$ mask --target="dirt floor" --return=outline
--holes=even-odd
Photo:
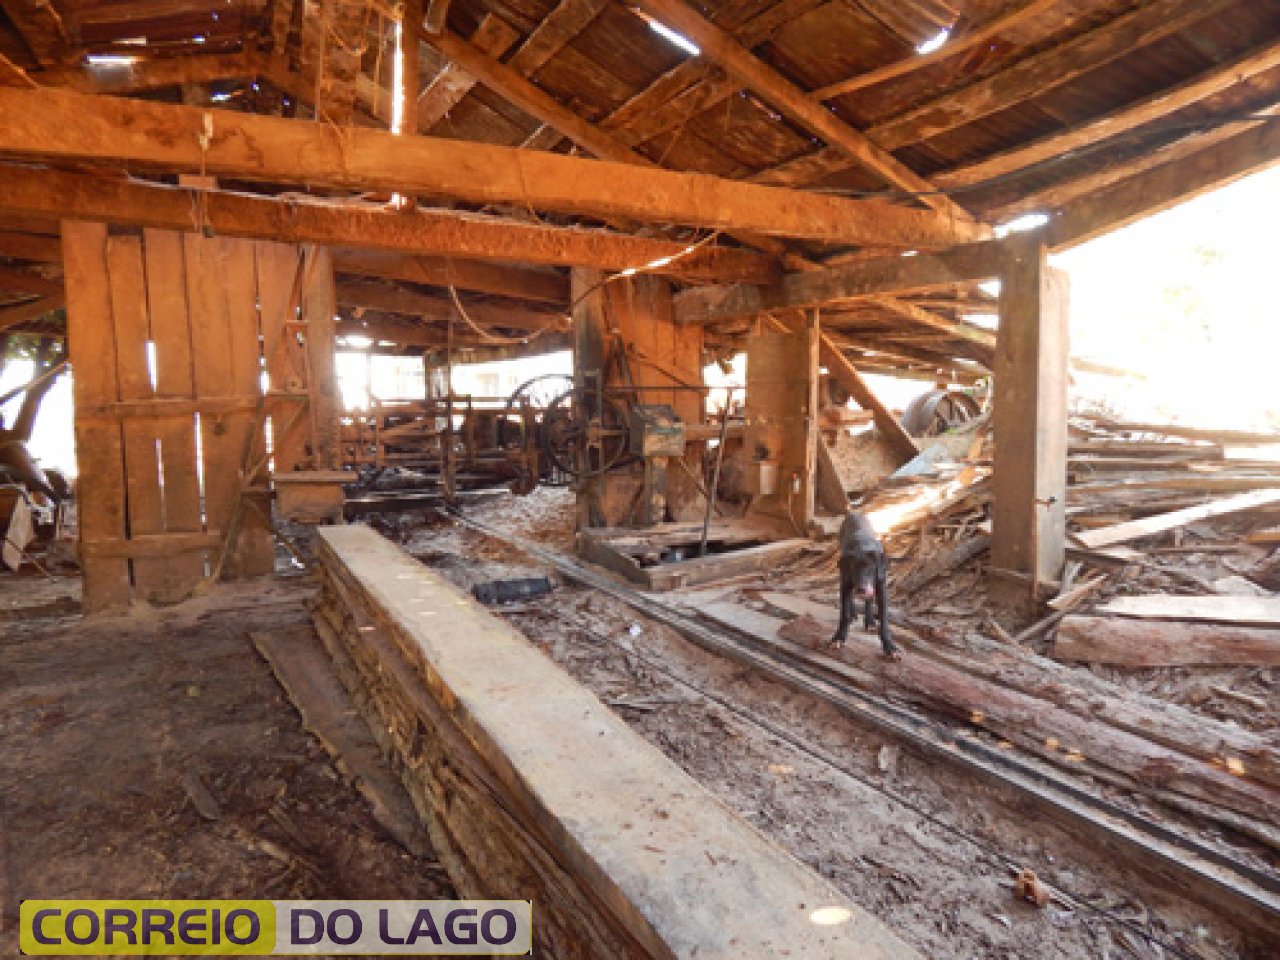
[[[449,882],[430,855],[413,857],[391,839],[310,735],[248,637],[251,631],[284,631],[305,622],[312,585],[305,576],[225,587],[180,607],[85,621],[78,616],[77,581],[0,576],[0,877],[4,922],[0,955],[16,955],[15,909],[22,897],[449,897]],[[1263,958],[1276,954],[1246,943],[1224,918],[1179,899],[1106,852],[1082,843],[1077,830],[1043,817],[1020,797],[906,749],[813,700],[703,651],[609,597],[558,581],[552,597],[506,608],[503,615],[640,732],[768,836],[827,877],[932,958]],[[400,516],[374,525],[464,588],[482,579],[546,572],[502,544],[441,519]],[[541,489],[530,497],[502,499],[473,508],[491,524],[571,553],[573,504],[567,490]],[[967,572],[931,587],[928,603],[978,629],[981,603]],[[1065,895],[1040,910],[1012,896],[1014,872],[1031,867]],[[1142,682],[1185,701],[1184,686],[1168,676]],[[1223,676],[1214,680],[1266,690],[1270,676]],[[821,600],[820,576],[809,576],[804,593]]]
[[[3,911],[0,956],[17,956],[16,908],[22,898],[439,898],[453,895],[446,876],[430,856],[413,857],[387,836],[356,789],[344,781],[317,742],[303,731],[298,714],[249,640],[250,630],[276,631],[309,619],[305,605],[313,587],[300,577],[219,587],[200,599],[161,612],[142,608],[125,617],[79,618],[78,581],[0,576],[0,889]]]
[[[766,834],[833,881],[932,958],[1033,958],[1128,957],[1259,958],[1275,954],[1241,942],[1229,922],[1152,886],[1115,858],[1081,844],[1077,830],[1042,818],[1019,797],[904,749],[822,704],[705,653],[662,625],[648,621],[617,600],[561,583],[551,599],[519,605],[504,615],[642,734]],[[465,588],[482,579],[545,573],[502,544],[446,522],[389,531],[415,554]],[[562,491],[543,490],[477,514],[513,533],[567,551],[572,550],[571,503]],[[1038,909],[1012,897],[1014,868],[1030,867],[1072,898]]]

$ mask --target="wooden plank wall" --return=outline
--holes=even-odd
[[[288,470],[329,464],[317,461],[316,434],[334,430],[336,399],[333,371],[332,273],[328,255],[293,246],[152,230],[114,234],[101,225],[68,222],[63,225],[71,355],[74,362],[80,523],[86,610],[100,610],[138,599],[163,603],[181,600],[218,565],[228,529],[239,528],[222,570],[231,577],[264,574],[274,570],[274,548],[269,525],[269,458],[274,453]],[[307,403],[320,367],[327,387],[320,404]],[[306,327],[306,302],[322,316],[314,331]],[[273,389],[269,404],[262,392],[264,368]],[[302,279],[307,262],[316,264],[310,280]],[[245,492],[259,510],[240,503]]]

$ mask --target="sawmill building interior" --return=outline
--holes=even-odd
[[[1136,352],[1082,353],[1073,255],[1151,224],[1165,224],[1119,253],[1102,300],[1156,285],[1138,247],[1162,234],[1209,268],[1222,257],[1183,211],[1239,188],[1252,250],[1268,248],[1280,138],[1280,0],[0,0],[0,935],[4,956],[51,944],[27,909],[33,901],[527,901],[532,953],[553,958],[1269,958],[1280,954],[1280,409],[1233,367],[1220,375],[1233,423],[1137,412],[1156,390]],[[1266,300],[1250,350],[1269,376],[1275,305]],[[1092,343],[1124,342],[1128,315],[1095,322]],[[121,945],[68,923],[58,934],[113,955]],[[1247,321],[1234,306],[1201,325],[1205,341]],[[1200,316],[1191,281],[1162,307]],[[1179,382],[1187,398],[1211,390],[1196,371]],[[1085,386],[1123,384],[1128,407]],[[327,951],[357,952],[329,926]],[[1153,330],[1151,348],[1193,343]],[[1210,363],[1183,345],[1188,371]]]

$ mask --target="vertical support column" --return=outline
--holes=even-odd
[[[817,433],[816,429],[819,337],[816,314],[808,312],[792,321],[789,329],[758,331],[747,337],[746,449],[751,464],[750,487],[754,496],[748,515],[768,521],[786,535],[804,536],[814,513]]]
[[[994,370],[994,478],[992,567],[996,580],[1010,586],[1005,592],[1012,600],[1033,601],[1038,585],[1060,578],[1065,556],[1065,514],[1067,442],[1068,282],[1066,273],[1049,267],[1043,237],[1033,235],[1010,240],[999,300],[1000,320]]]
[[[66,221],[62,222],[62,247],[67,300],[68,349],[74,368],[75,439],[79,478],[77,499],[85,609],[90,613],[130,603],[129,563],[123,555],[99,553],[100,544],[124,541],[126,534],[126,511],[122,429],[118,421],[97,416],[99,410],[110,410],[119,399],[116,371],[116,352],[107,261],[107,228],[102,224]]]
[[[315,467],[320,470],[333,470],[339,467],[338,414],[335,349],[335,317],[336,301],[331,250],[324,247],[305,247],[303,313],[306,323],[306,346],[309,371],[309,388]]]

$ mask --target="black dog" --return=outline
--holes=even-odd
[[[867,519],[859,513],[850,512],[843,522],[839,533],[840,619],[830,645],[836,648],[842,647],[846,641],[849,628],[854,618],[857,598],[864,598],[864,627],[870,630],[878,616],[879,634],[884,656],[897,657],[897,649],[889,633],[886,578],[888,570],[888,559],[880,541]],[[876,603],[876,617],[873,617],[872,598]]]

